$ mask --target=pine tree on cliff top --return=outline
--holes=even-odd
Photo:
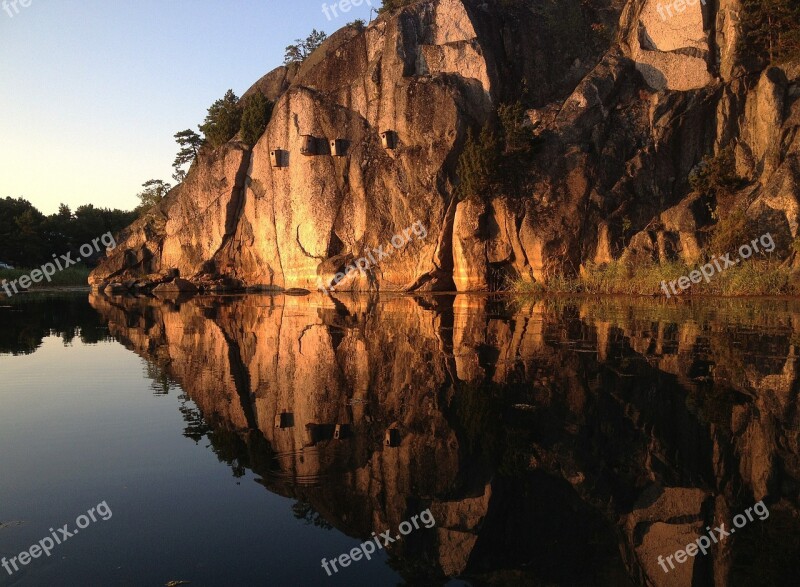
[[[233,91],[229,89],[223,98],[215,101],[209,109],[204,123],[198,127],[204,135],[207,142],[213,147],[218,147],[234,137],[241,127],[242,109],[239,99]]]

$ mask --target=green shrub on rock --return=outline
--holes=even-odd
[[[457,174],[459,181],[457,189],[457,194],[461,200],[473,197],[485,197],[495,180],[499,157],[499,142],[491,128],[487,123],[482,129],[477,139],[474,136],[472,129],[468,130],[465,146],[457,164]]]

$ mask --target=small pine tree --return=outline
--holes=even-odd
[[[255,145],[264,132],[271,117],[272,111],[274,104],[269,100],[258,90],[255,94],[247,99],[244,104],[240,128],[242,141],[249,145]]]
[[[383,0],[382,5],[378,12],[382,14],[388,12],[390,12],[408,5],[412,3],[417,0]]]
[[[162,201],[171,188],[170,184],[160,180],[150,179],[141,186],[145,189],[136,196],[140,199],[140,206],[136,209],[147,211]]]
[[[285,49],[284,65],[288,65],[296,63],[301,63],[305,58],[302,46],[302,42],[298,39],[295,43],[288,45]]]
[[[204,133],[206,141],[213,147],[219,147],[234,137],[240,128],[242,117],[242,108],[239,99],[232,90],[228,90],[223,98],[215,101],[209,109],[204,123],[198,127]]]
[[[487,123],[482,129],[476,141],[472,129],[468,130],[465,146],[457,165],[457,174],[459,181],[457,194],[461,200],[473,197],[483,197],[495,181],[496,172],[499,158],[499,143],[495,134]]]
[[[296,38],[295,43],[286,47],[285,52],[284,65],[296,63],[301,63],[313,53],[328,37],[325,32],[314,29],[305,40]]]
[[[306,39],[305,42],[305,46],[309,55],[320,46],[327,38],[327,34],[323,31],[317,31],[316,29],[312,29],[312,31]]]
[[[506,152],[516,151],[524,148],[530,145],[530,141],[532,137],[530,129],[524,126],[525,110],[521,102],[518,101],[513,104],[501,104],[498,108],[498,115],[503,131]]]
[[[173,168],[176,170],[172,177],[179,183],[185,179],[186,173],[183,168],[187,164],[191,164],[197,156],[199,150],[203,141],[199,135],[190,129],[186,129],[175,134],[174,137],[180,148],[173,163]]]

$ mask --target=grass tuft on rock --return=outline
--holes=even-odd
[[[617,261],[601,265],[588,265],[582,275],[572,276],[556,274],[542,281],[519,279],[512,282],[510,289],[513,293],[526,295],[565,294],[585,293],[592,294],[661,296],[666,297],[661,285],[662,281],[668,283],[697,270],[699,266],[688,266],[681,262],[675,262],[659,265],[655,263],[636,266]],[[684,291],[675,286],[681,295],[742,296],[775,296],[800,294],[800,283],[792,279],[792,271],[778,262],[767,260],[752,260],[714,274],[708,283],[704,280]]]

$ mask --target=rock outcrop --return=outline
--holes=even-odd
[[[173,272],[207,290],[242,287],[276,289],[329,287],[337,274],[348,274],[336,291],[497,290],[513,278],[540,280],[557,273],[576,273],[585,263],[644,256],[654,262],[679,258],[694,264],[713,220],[705,205],[695,206],[688,178],[704,157],[732,147],[738,174],[745,180],[733,201],[746,206],[753,223],[790,241],[797,237],[800,67],[747,69],[739,52],[739,1],[680,3],[684,9],[664,18],[663,5],[655,0],[569,0],[552,4],[467,0],[426,0],[380,17],[365,28],[346,27],[333,35],[302,64],[278,68],[257,82],[245,95],[260,91],[277,103],[264,136],[252,148],[234,140],[214,151],[203,150],[184,181],[156,209],[124,231],[118,247],[89,277],[93,286],[137,280],[146,288]],[[468,131],[492,119],[499,104],[525,101],[538,149],[519,171],[522,179],[514,189],[489,194],[480,202],[458,200],[456,164]],[[424,224],[429,234],[363,271],[347,271],[354,262],[416,222]],[[271,152],[279,150],[283,166],[274,166]],[[339,154],[330,152],[329,141],[338,139]],[[733,203],[719,204],[718,217]],[[388,132],[390,144],[386,149],[381,135]],[[301,154],[309,144],[317,154]]]

